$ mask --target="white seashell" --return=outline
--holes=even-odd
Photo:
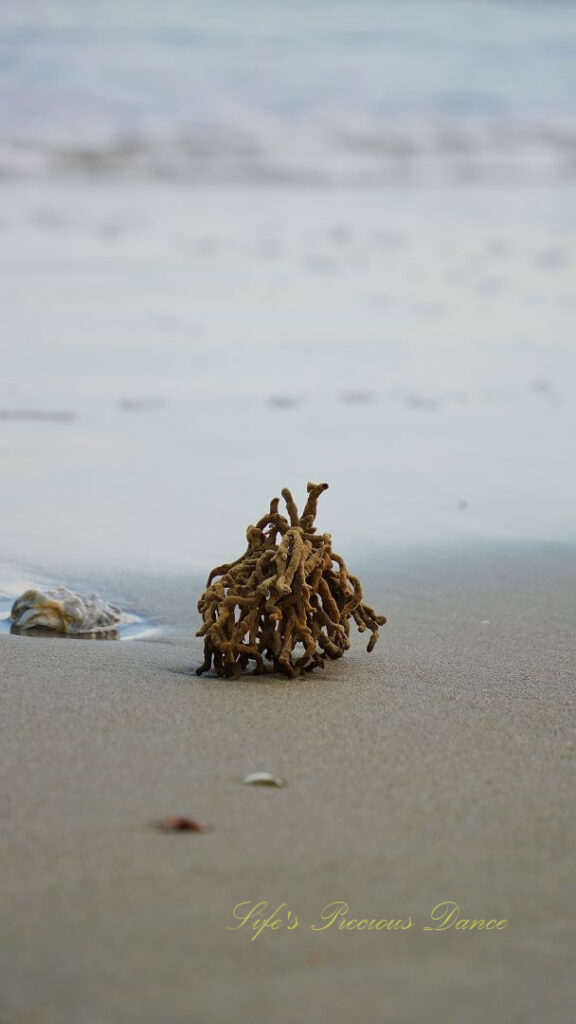
[[[280,777],[268,772],[255,772],[247,775],[243,778],[243,783],[247,785],[255,785],[277,787],[282,787],[286,785],[286,781]]]
[[[75,594],[63,585],[44,592],[34,589],[28,590],[14,601],[11,611],[11,620],[15,628],[25,631],[40,627],[63,634],[74,635],[111,632],[116,629],[122,618],[121,610],[105,601],[96,594],[85,597]]]

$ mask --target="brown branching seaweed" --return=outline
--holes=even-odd
[[[325,664],[325,659],[339,659],[350,646],[350,621],[354,619],[360,633],[370,629],[369,652],[373,649],[378,637],[378,627],[387,621],[364,603],[359,579],[349,573],[344,560],[332,551],[330,534],[316,534],[315,521],[318,499],[329,484],[307,484],[308,498],[301,517],[289,489],[281,490],[290,521],[278,511],[279,498],[272,499],[269,512],[247,530],[248,548],[237,561],[214,568],[208,578],[207,587],[197,606],[204,623],[196,635],[204,637],[204,663],[196,670],[199,676],[213,667],[218,676],[236,678],[253,662],[255,674],[273,670],[291,678]],[[298,644],[303,650],[297,653]]]

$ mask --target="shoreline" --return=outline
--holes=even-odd
[[[474,572],[481,567],[485,587],[490,585],[490,572],[496,585],[510,575],[538,593],[538,572],[553,573],[558,580],[567,577],[569,586],[576,569],[576,539],[537,539],[495,537],[470,541],[462,540],[438,544],[424,543],[420,545],[396,544],[377,546],[367,541],[350,552],[334,545],[364,585],[370,604],[374,594],[385,593],[388,585],[394,592],[406,590],[411,581],[416,588],[420,579],[431,579],[448,571],[454,581],[460,577],[462,587],[466,586],[466,572],[470,573],[468,585],[474,592]],[[41,568],[37,563],[0,559],[0,596],[8,600],[30,587],[48,588],[63,584],[79,593],[96,592],[125,611],[151,621],[161,635],[163,631],[182,636],[191,628],[191,614],[195,619],[197,602],[203,591],[212,565],[151,569],[129,564],[117,566],[72,565],[65,560],[60,563],[47,559]],[[232,561],[240,552],[229,551],[224,554]]]
[[[430,1012],[479,1024],[489,1015],[538,1023],[544,1014],[567,1023],[575,994],[571,966],[574,823],[571,807],[576,770],[572,682],[576,548],[461,552],[450,562],[437,555],[359,574],[372,603],[389,618],[371,656],[357,638],[348,656],[301,681],[269,676],[230,681],[193,675],[201,656],[201,640],[183,634],[182,611],[197,596],[186,578],[148,579],[158,612],[172,610],[173,634],[131,643],[52,642],[0,635],[3,746],[2,987],[5,1019],[58,1024],[109,1021],[146,1022],[230,1021],[260,1014],[288,1022],[302,1017],[347,1022],[357,1006],[359,984],[374,1018],[411,1022]],[[282,903],[301,921],[298,928],[265,929],[253,942],[246,928],[231,932],[234,906],[243,901],[266,901],[270,914]],[[509,920],[501,933],[424,932],[433,907],[445,899],[459,902],[463,917]],[[309,929],[333,900],[348,903],[347,919],[413,919],[410,930]],[[177,814],[189,814],[210,827],[206,835],[161,835],[153,822]],[[278,791],[241,786],[246,771],[278,771],[289,784]]]

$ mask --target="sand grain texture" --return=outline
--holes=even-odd
[[[370,658],[359,641],[346,658],[305,680],[195,678],[201,642],[176,633],[162,641],[123,644],[0,637],[2,722],[1,1020],[50,1024],[178,1024],[262,1019],[346,1022],[361,1012],[362,1021],[569,1021],[575,995],[571,966],[573,946],[576,733],[573,700],[574,551],[554,549],[470,555],[444,563],[438,558],[366,577],[366,593],[390,614],[385,638]],[[273,908],[286,901],[302,922],[298,930],[265,932],[252,943],[247,931],[231,932],[232,908],[241,901],[263,899]],[[421,930],[435,904],[451,897],[472,916],[509,918],[508,930],[492,934],[428,933]],[[416,927],[404,932],[310,931],[325,904],[345,899],[352,917],[412,917]],[[165,835],[151,827],[159,819],[186,813],[212,826],[205,835]],[[278,791],[242,786],[244,773],[262,768],[283,774],[290,784]]]

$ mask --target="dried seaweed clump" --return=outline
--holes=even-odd
[[[329,485],[309,483],[307,501],[301,517],[288,488],[282,491],[290,521],[278,511],[279,498],[272,499],[269,512],[256,524],[247,528],[247,551],[234,562],[214,568],[208,578],[207,587],[197,606],[204,623],[196,635],[205,637],[204,662],[197,670],[198,675],[208,672],[212,665],[219,676],[237,678],[253,661],[255,674],[273,670],[291,678],[325,664],[325,659],[339,659],[350,646],[350,621],[354,619],[360,632],[371,630],[367,651],[372,650],[378,638],[378,627],[387,621],[364,603],[359,579],[349,573],[344,560],[332,551],[330,534],[316,534],[314,524],[319,496]]]

